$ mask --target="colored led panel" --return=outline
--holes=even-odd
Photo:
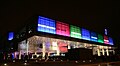
[[[38,19],[38,25],[37,30],[41,32],[52,33],[52,34],[56,34],[56,31],[55,20],[50,19],[45,17],[39,16]]]
[[[100,34],[98,34],[98,42],[100,43],[104,43],[104,39],[102,35]]]
[[[112,45],[113,45],[113,40],[110,36],[109,38],[109,44]]]
[[[104,37],[104,42],[105,44],[109,44],[109,41],[107,36],[105,34]]]
[[[80,28],[76,26],[70,25],[70,36],[72,37],[81,39],[81,32]]]
[[[93,41],[97,42],[98,40],[97,34],[94,32],[90,32],[90,40]]]
[[[70,31],[69,24],[63,23],[59,21],[57,21],[56,24],[56,34],[66,36],[70,36]]]
[[[8,35],[8,40],[12,40],[14,37],[14,32],[9,32]]]
[[[83,28],[81,29],[82,31],[82,39],[86,40],[90,40],[90,34],[89,30]]]

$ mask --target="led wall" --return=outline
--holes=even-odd
[[[104,43],[104,39],[102,35],[100,34],[98,34],[98,42],[100,43]]]
[[[64,36],[69,36],[75,38],[81,39],[88,40],[101,43],[110,44],[111,44],[112,46],[113,42],[112,38],[108,38],[108,36],[104,35],[104,36],[100,34],[98,34],[94,32],[92,32],[86,29],[82,28],[72,25],[67,24],[62,22],[53,20],[45,17],[39,16],[38,19],[38,25],[37,30],[41,32],[52,33],[52,34],[56,34]],[[10,35],[8,40],[12,40],[12,37],[10,39]],[[12,36],[12,32],[11,35]]]
[[[69,24],[64,23],[59,21],[57,21],[56,24],[56,34],[66,36],[70,36],[70,31]]]
[[[80,28],[76,26],[70,25],[70,36],[72,37],[81,39],[81,32]]]
[[[82,39],[86,40],[90,40],[90,34],[89,30],[83,28],[81,29],[82,31]]]
[[[104,42],[105,44],[109,44],[109,41],[108,36],[104,35]]]
[[[37,30],[42,32],[53,33],[51,34],[56,34],[55,22],[56,21],[45,17],[39,16],[38,19],[38,26]]]
[[[97,38],[98,40],[97,35],[95,32],[90,32],[90,36],[91,34],[90,39],[92,41],[93,41],[97,42]]]
[[[12,40],[14,37],[14,32],[9,32],[8,35],[8,40]]]
[[[110,36],[109,38],[109,44],[112,45],[113,45],[113,40]]]

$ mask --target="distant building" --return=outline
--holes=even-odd
[[[91,31],[84,28],[73,25],[68,24],[60,21],[57,21],[53,19],[42,16],[33,16],[35,17],[31,17],[28,21],[29,24],[28,24],[22,29],[15,33],[15,36],[11,42],[15,45],[13,46],[16,47],[15,58],[21,59],[23,55],[31,55],[30,57],[32,60],[35,56],[37,57],[41,57],[43,59],[45,58],[46,54],[51,57],[54,56],[65,56],[68,51],[69,53],[69,50],[74,49],[80,48],[87,49],[91,50],[93,52],[90,54],[100,56],[110,56],[111,54],[115,54],[114,47],[113,39],[110,37],[109,36],[94,32],[95,31]]]

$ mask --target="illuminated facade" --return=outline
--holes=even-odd
[[[91,54],[99,56],[103,55],[109,56],[112,52],[112,54],[116,53],[114,51],[114,44],[112,38],[105,35],[99,34],[95,32],[87,30],[87,29],[79,27],[74,25],[70,25],[62,22],[61,21],[57,21],[52,19],[41,16],[37,16],[35,20],[31,20],[31,23],[29,24],[19,32],[16,35],[15,40],[16,38],[18,45],[17,55],[18,53],[19,57],[17,58],[21,59],[21,56],[24,54],[28,54],[26,55],[32,54],[32,58],[31,56],[32,59],[34,55],[37,55],[37,57],[41,56],[44,60],[46,53],[48,53],[48,56],[65,56],[65,53],[69,52],[69,49],[80,48],[90,49],[94,52]]]

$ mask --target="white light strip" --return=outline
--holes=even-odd
[[[110,42],[108,40],[104,40],[106,42]]]
[[[72,32],[71,33],[79,35],[82,35],[80,33]]]
[[[39,26],[51,29],[55,30],[55,28],[53,27],[48,26],[39,24],[37,25]]]
[[[93,36],[90,38],[97,39],[97,37],[93,37]]]

